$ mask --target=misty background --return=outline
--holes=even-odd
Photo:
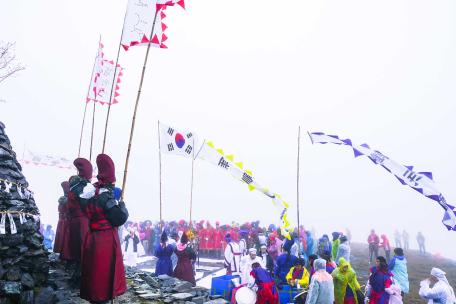
[[[402,185],[389,173],[362,157],[355,159],[350,148],[331,145],[312,145],[305,131],[320,131],[352,139],[357,144],[365,143],[404,165],[414,165],[417,171],[432,171],[437,186],[451,205],[456,203],[454,130],[456,65],[456,3],[450,0],[434,1],[293,1],[188,0],[186,12],[177,6],[167,9],[167,50],[151,48],[138,114],[125,192],[125,200],[133,220],[159,220],[159,174],[157,120],[182,130],[191,130],[234,156],[264,184],[291,204],[289,219],[296,224],[297,131],[301,125],[300,215],[302,224],[319,235],[349,228],[355,241],[365,242],[371,228],[388,235],[392,243],[394,229],[406,229],[410,235],[412,248],[416,248],[416,232],[423,231],[429,251],[456,259],[456,232],[448,232],[441,222],[444,213],[437,203]],[[0,118],[6,125],[6,131],[19,158],[25,150],[72,159],[76,158],[85,99],[100,35],[105,46],[105,56],[114,60],[120,38],[127,1],[43,1],[5,0],[0,3],[1,40],[16,42],[16,55],[27,69],[0,85]],[[198,160],[194,163],[193,218],[224,222],[260,220],[262,225],[277,223],[277,213],[270,199],[257,191],[249,192],[245,185],[208,163]],[[121,51],[120,63],[125,69],[120,88],[119,104],[112,106],[106,151],[116,162],[118,187],[121,183],[133,109],[146,47],[133,47],[127,52]],[[164,154],[162,158],[163,214],[165,220],[189,219],[191,160]],[[61,193],[60,183],[76,171],[26,165],[23,169],[41,212],[42,223],[57,225],[57,200]],[[94,154],[100,154],[107,106],[97,106]],[[83,141],[83,157],[89,158],[90,127],[92,104],[89,104]]]

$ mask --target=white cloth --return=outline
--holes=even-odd
[[[252,264],[254,263],[258,263],[263,266],[263,259],[257,256],[253,259],[249,256],[251,255],[247,255],[243,257],[242,257],[240,262],[241,276],[241,284],[245,284],[249,283],[250,275],[251,270],[252,272]]]
[[[145,251],[140,241],[137,245],[137,252],[134,252],[134,247],[133,238],[129,238],[128,243],[128,247],[126,242],[125,241],[122,245],[122,251],[124,254],[124,265],[132,267],[136,267],[137,265],[137,257],[145,255]],[[124,249],[127,248],[126,250]]]
[[[428,300],[428,304],[440,303],[443,304],[455,304],[456,300],[453,289],[448,284],[441,280],[434,284],[434,285],[431,289],[429,280],[425,280],[420,283],[420,287],[419,294],[423,299]]]
[[[232,275],[239,275],[240,273],[240,264],[241,254],[239,244],[233,241],[229,242],[231,243],[228,243],[225,249],[224,255],[225,259],[224,263],[226,268],[230,271],[231,271]]]
[[[247,245],[245,239],[241,239],[239,242],[239,251],[241,254],[243,256],[247,254]]]

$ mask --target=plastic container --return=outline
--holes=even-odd
[[[212,278],[211,287],[211,295],[219,295],[223,296],[224,299],[230,301],[231,297],[232,289],[234,288],[234,284],[231,280],[234,278],[238,278],[238,276],[224,275],[223,276],[215,277]]]
[[[295,288],[290,287],[292,286],[287,285],[283,285],[281,289],[277,290],[279,291],[279,303],[281,304],[294,303],[293,300],[294,297],[298,294],[298,290]]]

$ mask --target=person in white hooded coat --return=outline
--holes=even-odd
[[[263,259],[257,256],[257,251],[255,248],[251,248],[248,250],[249,254],[247,255],[242,257],[240,262],[241,276],[241,284],[245,284],[249,283],[250,275],[250,274],[252,270],[252,266],[255,262],[260,264],[262,268],[266,268],[264,262],[263,264]]]
[[[446,277],[446,273],[438,268],[432,268],[431,272],[431,276],[427,279],[423,280],[420,284],[419,296],[428,301],[428,304],[432,304],[436,303],[443,304],[456,304],[456,299],[455,294],[453,289],[450,285]],[[432,288],[429,286],[433,284]]]
[[[132,228],[129,229],[129,234],[125,237],[124,242],[122,245],[122,251],[124,254],[124,265],[132,267],[136,267],[137,265],[137,257],[144,255],[145,253],[144,249],[140,241],[136,231]]]

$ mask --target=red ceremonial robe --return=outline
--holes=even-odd
[[[97,204],[97,196],[94,199],[90,200],[85,209],[84,209],[90,222],[90,231],[87,233],[83,247],[82,266],[82,272],[80,292],[80,297],[88,301],[94,302],[98,302],[110,300],[124,293],[127,289],[124,266],[119,238],[117,229],[110,224],[102,207]]]
[[[54,243],[54,247],[53,251],[56,253],[61,253],[64,241],[65,232],[66,220],[67,215],[66,214],[66,204],[59,204],[58,206],[59,218],[56,230],[56,234]]]
[[[175,277],[181,280],[187,281],[191,283],[195,286],[196,284],[195,278],[193,272],[193,267],[192,262],[196,259],[196,255],[192,248],[187,246],[187,244],[183,245],[184,244],[179,243],[176,248],[175,253],[177,255],[178,259],[176,267],[174,270],[174,277]]]
[[[84,240],[89,229],[89,221],[86,215],[82,212],[80,204],[78,199],[73,192],[69,192],[68,197],[67,208],[67,212],[66,231],[63,245],[64,251],[62,254],[62,259],[66,260],[79,261],[81,260],[82,249]]]

